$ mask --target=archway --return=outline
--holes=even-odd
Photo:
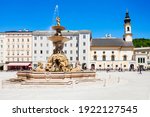
[[[91,70],[95,70],[95,64],[91,64]]]
[[[129,70],[130,71],[134,71],[134,64],[131,64]]]
[[[85,70],[87,69],[87,64],[85,63],[82,64],[82,69]]]

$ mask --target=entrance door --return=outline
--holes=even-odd
[[[91,70],[95,70],[95,64],[92,64],[91,66]]]

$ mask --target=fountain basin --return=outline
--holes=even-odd
[[[54,79],[58,79],[73,78],[88,78],[90,77],[95,78],[96,74],[96,72],[31,72],[21,71],[17,73],[18,78],[23,78],[30,79],[34,78],[32,79],[47,79],[45,78]]]
[[[53,42],[60,42],[60,41],[64,43],[65,42],[69,41],[71,39],[65,38],[67,37],[57,36],[51,36],[53,37],[49,37],[49,41],[50,40]]]

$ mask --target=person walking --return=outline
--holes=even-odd
[[[139,68],[140,74],[142,74],[142,67],[140,65]]]

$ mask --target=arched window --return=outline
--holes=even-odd
[[[102,57],[103,62],[104,61],[106,61],[106,56],[104,54]]]
[[[113,54],[111,57],[111,61],[115,61],[115,56]]]
[[[123,57],[123,61],[127,61],[127,56],[125,54]]]
[[[96,62],[97,60],[97,55],[93,55],[95,56],[93,57]]]
[[[130,27],[127,27],[127,31],[130,31]]]

